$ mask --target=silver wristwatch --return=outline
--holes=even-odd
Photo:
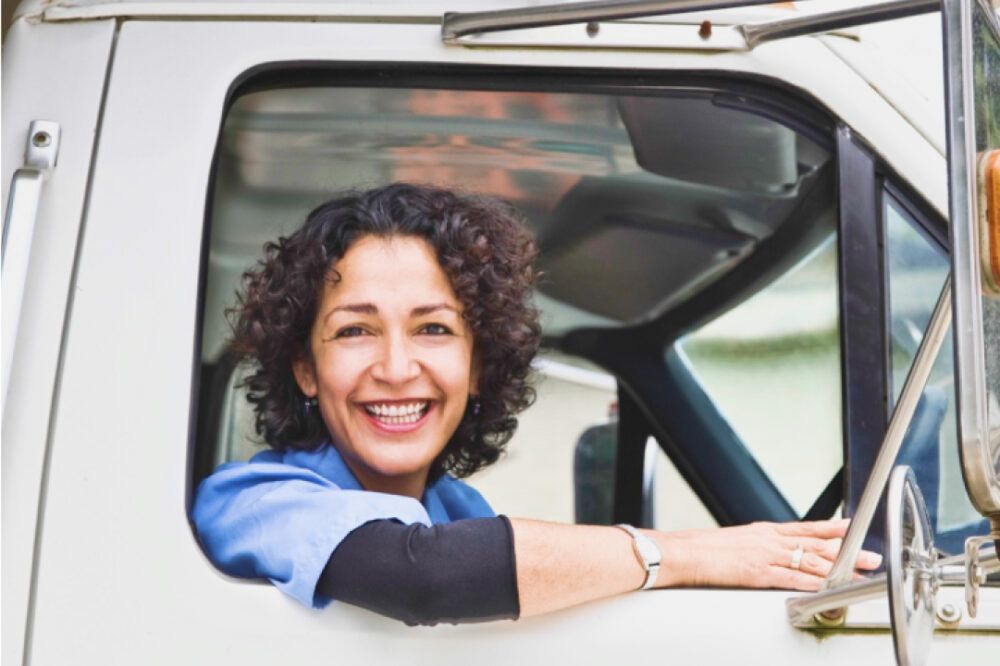
[[[656,581],[662,557],[660,549],[656,542],[641,533],[630,524],[618,524],[614,526],[628,532],[632,536],[633,551],[646,573],[646,579],[640,589],[646,590],[652,588]]]

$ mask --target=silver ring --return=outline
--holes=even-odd
[[[802,544],[798,544],[793,552],[791,557],[790,568],[793,570],[799,570],[801,565],[802,560],[804,553],[804,548]]]

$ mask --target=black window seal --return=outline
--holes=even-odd
[[[883,310],[884,270],[882,244],[880,183],[876,172],[877,159],[846,125],[842,125],[837,129],[838,149],[837,154],[839,175],[838,194],[840,203],[838,245],[842,388],[842,405],[845,473],[844,479],[845,516],[853,515],[864,488],[867,473],[862,477],[856,473],[859,469],[870,470],[886,429],[885,407],[887,399],[886,364],[886,334]]]
[[[874,193],[870,215],[876,226],[878,261],[867,255],[863,263],[857,255],[841,258],[841,270],[848,272],[867,271],[868,279],[879,289],[877,315],[866,318],[863,328],[868,329],[867,337],[874,341],[876,329],[880,328],[878,354],[881,362],[865,369],[861,363],[848,364],[846,356],[849,347],[857,352],[863,343],[850,333],[842,319],[841,324],[844,354],[844,377],[843,381],[845,437],[844,516],[852,515],[871,471],[891,415],[889,376],[891,369],[890,312],[885,221],[885,197],[889,196],[899,205],[922,234],[947,257],[950,251],[947,220],[860,136],[851,134],[850,146],[841,143],[840,150],[857,151],[865,155],[873,167],[850,185],[858,192]],[[879,392],[883,397],[863,411],[872,426],[851,437],[848,405],[860,409],[867,380],[869,396]],[[866,539],[866,547],[876,549],[880,547],[879,529],[872,529]],[[884,513],[884,501],[877,510],[871,524],[880,526]],[[850,382],[847,372],[856,377],[867,377],[866,381]],[[840,192],[842,200],[848,195],[842,182]],[[879,405],[881,413],[877,418],[873,412],[874,405]],[[842,313],[845,294],[841,286]],[[845,127],[840,132],[851,131]]]
[[[929,205],[911,188],[903,184],[901,179],[882,167],[882,186],[884,193],[888,194],[907,214],[925,235],[945,257],[950,257],[950,244],[948,224],[945,218],[938,213]]]

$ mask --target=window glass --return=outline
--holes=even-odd
[[[571,523],[575,520],[574,458],[584,434],[596,426],[603,431],[614,420],[609,413],[616,402],[616,383],[612,376],[581,360],[557,354],[547,354],[538,359],[537,399],[534,405],[519,417],[517,431],[500,461],[470,477],[467,481],[485,496],[498,513]],[[603,488],[606,484],[605,477],[596,481]],[[613,461],[613,435],[610,456]]]
[[[964,484],[958,455],[952,335],[948,333],[941,347],[897,462],[913,467],[926,501],[933,525],[936,529],[935,546],[950,553],[961,552],[964,538],[984,529],[980,524],[981,517],[970,504]],[[888,309],[890,413],[901,391],[949,270],[949,260],[941,247],[927,236],[900,203],[887,192],[884,196],[885,260],[888,288]]]
[[[222,461],[247,459],[265,445],[253,432],[253,415],[238,386],[241,369],[229,348],[225,310],[233,304],[241,274],[259,260],[264,243],[296,230],[310,209],[338,192],[402,181],[422,182],[502,197],[521,209],[538,240],[542,277],[536,294],[544,335],[552,339],[580,327],[617,327],[658,316],[735,266],[786,222],[821,179],[831,153],[790,128],[706,93],[665,89],[642,95],[318,86],[254,91],[235,100],[223,123],[211,212],[202,337],[202,372],[196,481]],[[594,428],[613,431],[608,410],[617,397],[614,378],[581,359],[551,353],[540,359],[537,402],[522,415],[506,457],[469,479],[500,512],[566,521],[574,518],[574,461],[581,437]],[[715,524],[657,446],[649,448],[656,463],[654,503],[657,526],[690,527]],[[828,478],[814,484],[813,496]]]
[[[664,310],[730,268],[785,221],[831,157],[828,152],[780,123],[685,92],[664,90],[660,97],[504,91],[320,87],[268,90],[246,94],[235,101],[223,124],[212,218],[203,357],[211,362],[223,352],[228,331],[222,316],[243,271],[253,263],[263,243],[296,228],[311,208],[343,189],[372,187],[395,181],[421,182],[490,194],[509,200],[525,213],[542,250],[539,264],[545,275],[537,297],[548,336],[582,326],[620,325]]]
[[[840,353],[838,333],[837,256],[835,237],[832,233],[829,238],[794,268],[743,303],[683,339],[680,345],[699,381],[725,417],[799,515],[807,511],[843,463],[841,409]]]

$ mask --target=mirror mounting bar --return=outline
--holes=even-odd
[[[943,341],[950,328],[952,304],[951,275],[946,280],[895,407],[870,475],[850,524],[839,553],[830,573],[824,582],[823,589],[830,590],[850,583],[853,578],[856,562],[879,501],[888,480],[906,433]]]
[[[493,32],[602,21],[639,18],[770,4],[773,0],[602,0],[547,6],[539,6],[480,12],[447,12],[443,17],[441,35],[444,43],[459,44],[461,38]],[[896,19],[940,10],[942,0],[890,0],[870,5],[826,12],[809,14],[763,23],[742,25],[737,28],[751,50],[760,43],[784,38],[826,32],[872,22]]]
[[[793,597],[786,600],[786,609],[789,621],[793,626],[801,628],[814,628],[818,626],[835,626],[834,622],[824,623],[815,621],[818,616],[855,604],[874,599],[884,598],[887,590],[887,574],[883,572],[870,578],[852,582],[841,587]],[[936,561],[935,566],[941,584],[949,587],[966,585],[966,590],[970,589],[966,583],[968,554],[958,554]],[[977,570],[980,576],[991,575],[1000,571],[1000,562],[996,549],[991,545],[978,549],[973,553],[977,559]]]
[[[887,2],[815,14],[807,14],[779,20],[738,26],[737,30],[743,35],[748,48],[752,50],[761,43],[787,38],[828,32],[874,22],[891,20],[940,11],[941,5],[940,0],[892,0]]]
[[[464,36],[500,31],[600,21],[637,18],[695,11],[707,11],[742,6],[769,4],[774,0],[601,0],[480,12],[448,12],[444,15],[442,25],[442,38],[447,44]]]

